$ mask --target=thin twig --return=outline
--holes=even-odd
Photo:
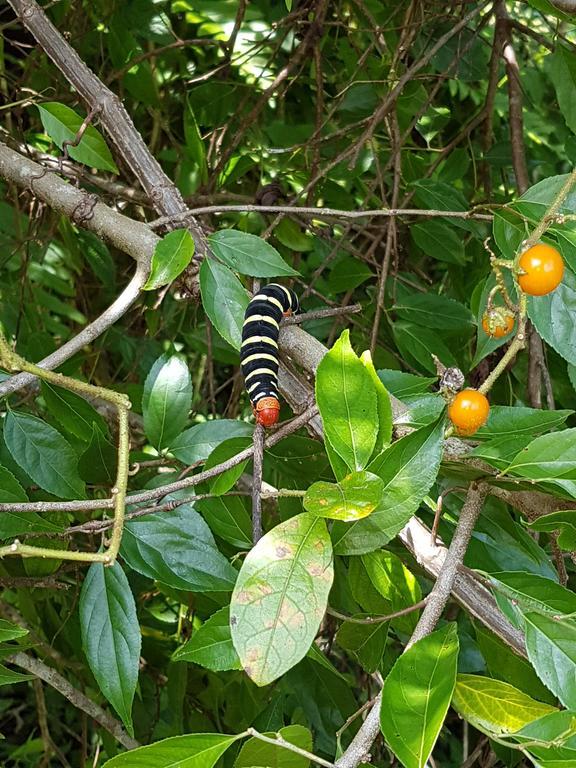
[[[346,219],[385,218],[400,216],[413,216],[431,218],[436,217],[493,221],[493,215],[479,213],[474,210],[464,211],[446,211],[430,209],[418,209],[410,208],[402,209],[388,208],[357,210],[353,211],[326,207],[292,206],[281,205],[275,206],[248,204],[244,205],[212,205],[195,208],[184,214],[173,217],[161,217],[148,223],[150,229],[156,229],[167,225],[186,221],[189,215],[221,214],[234,212],[243,213],[253,212],[262,213],[274,213],[309,216],[320,218],[342,218]]]
[[[367,625],[386,622],[399,617],[407,615],[422,608],[426,605],[427,597],[418,602],[390,614],[382,616],[373,616],[362,618],[343,614],[330,607],[327,609],[327,613],[337,618],[351,623]]]
[[[280,734],[276,734],[276,738],[268,737],[251,727],[246,730],[247,734],[259,740],[272,745],[282,747],[311,761],[326,768],[335,768],[334,764],[285,740]]]
[[[330,317],[339,316],[358,313],[362,311],[362,306],[357,304],[312,311],[283,318],[282,322],[283,326],[295,325],[314,320],[324,319]]]

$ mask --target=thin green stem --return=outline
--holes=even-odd
[[[266,743],[281,747],[297,754],[325,768],[335,768],[334,764],[285,740],[280,734],[277,734],[276,738],[269,737],[250,727],[247,729],[246,734]]]

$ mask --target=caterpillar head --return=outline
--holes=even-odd
[[[277,398],[273,397],[265,397],[258,400],[254,408],[254,413],[257,423],[267,427],[272,426],[278,422],[280,410],[280,404]]]

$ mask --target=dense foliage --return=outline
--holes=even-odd
[[[576,9],[544,0],[451,3],[366,0],[63,0],[40,9],[33,0],[13,0],[1,7],[0,218],[0,396],[0,650],[0,763],[5,767],[65,766],[299,768],[312,764],[353,768],[369,759],[377,766],[575,766],[576,762],[576,330]],[[282,423],[267,431],[264,451],[239,368],[242,323],[252,292],[271,280],[295,289],[305,322],[284,321],[280,336]]]

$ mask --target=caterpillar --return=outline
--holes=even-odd
[[[279,327],[282,317],[290,315],[299,310],[299,302],[295,293],[290,289],[278,284],[272,283],[260,289],[251,300],[246,309],[242,331],[241,360],[241,369],[257,423],[269,427],[277,423],[280,410],[277,379],[278,375],[278,345]]]

